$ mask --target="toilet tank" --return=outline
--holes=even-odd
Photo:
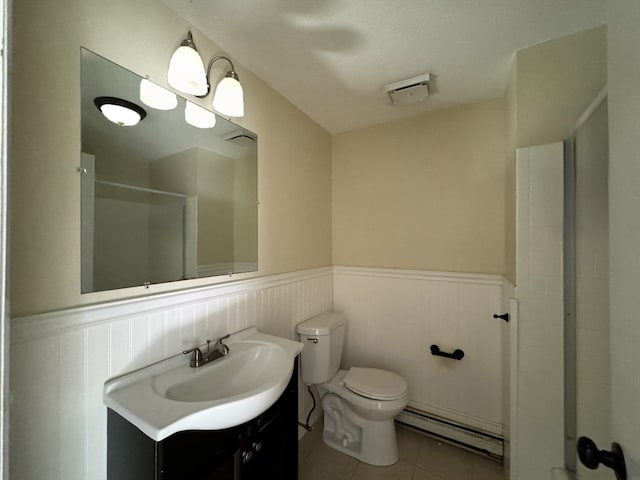
[[[346,324],[346,319],[341,313],[327,312],[311,318],[299,324],[296,329],[304,346],[301,356],[301,371],[303,382],[308,385],[324,383],[333,377],[340,367]]]

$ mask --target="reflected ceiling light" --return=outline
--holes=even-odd
[[[140,100],[146,105],[152,108],[160,110],[171,110],[177,107],[178,102],[177,97],[174,93],[156,84],[145,78],[143,78],[140,83],[139,92],[140,90]]]
[[[167,79],[169,84],[181,92],[197,96],[202,96],[207,94],[209,89],[203,61],[196,49],[190,30],[185,38],[170,59]]]
[[[211,87],[209,82],[212,66],[217,60],[225,60],[230,64],[230,68],[216,87],[212,103],[213,108],[221,114],[231,117],[244,117],[244,108],[243,89],[232,62],[228,57],[221,55],[213,57],[209,63],[205,72],[202,60],[195,47],[190,30],[187,37],[171,57],[168,75],[169,84],[181,92],[204,98],[209,94]]]
[[[191,125],[198,128],[213,128],[216,123],[216,117],[214,113],[209,111],[204,108],[189,101],[186,101],[185,110],[185,121]]]
[[[114,97],[102,96],[94,98],[94,104],[108,120],[120,126],[133,126],[137,124],[146,117],[146,111],[136,104],[126,100]]]

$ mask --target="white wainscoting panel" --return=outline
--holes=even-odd
[[[184,349],[253,325],[264,332],[296,340],[295,324],[332,308],[332,268],[326,267],[179,292],[52,313],[12,319],[11,398],[11,477],[22,480],[76,480],[106,480],[106,409],[102,401],[103,384],[109,378],[177,354]],[[300,391],[300,418],[304,419],[307,407],[305,393]]]
[[[334,310],[344,313],[348,319],[343,367],[366,366],[391,370],[403,376],[409,384],[411,406],[449,420],[502,437],[503,420],[502,397],[502,335],[508,324],[491,316],[495,313],[503,313],[503,291],[507,281],[498,275],[465,274],[348,267],[334,267]],[[466,353],[461,361],[432,356],[429,349],[431,344],[437,344],[441,350],[449,352],[459,348]]]

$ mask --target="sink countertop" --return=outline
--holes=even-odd
[[[189,367],[189,356],[180,354],[130,373],[109,380],[105,383],[103,396],[104,404],[132,423],[153,440],[159,441],[179,431],[192,430],[218,430],[239,425],[254,418],[269,408],[280,396],[288,383],[293,371],[295,357],[302,351],[303,343],[259,332],[254,326],[233,334],[225,343],[231,348],[228,355],[197,368]],[[232,387],[220,388],[229,394],[222,398],[201,399],[207,392],[216,393],[216,383],[206,383],[207,377],[224,374],[224,368],[237,368],[240,362],[250,362],[261,347],[270,347],[275,354],[269,369],[253,374],[245,365],[242,372],[253,377],[253,383],[225,375],[225,383],[233,383]],[[171,395],[172,389],[179,389],[186,383],[192,392],[197,390],[193,400],[183,400]],[[254,385],[257,376],[260,376],[260,385]]]

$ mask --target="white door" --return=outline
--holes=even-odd
[[[622,446],[626,460],[629,479],[640,479],[640,142],[640,2],[636,0],[608,0],[608,60],[610,168],[609,198],[610,208],[610,290],[611,338],[612,438]]]
[[[9,319],[6,313],[6,304],[5,300],[6,290],[6,274],[7,254],[6,250],[7,220],[6,212],[7,208],[7,112],[6,86],[7,74],[7,54],[8,48],[6,24],[8,20],[7,11],[9,3],[5,0],[0,0],[0,48],[2,52],[0,59],[0,479],[9,479],[8,466],[8,453],[9,391],[8,386],[9,380],[8,353],[9,349],[8,326]]]

